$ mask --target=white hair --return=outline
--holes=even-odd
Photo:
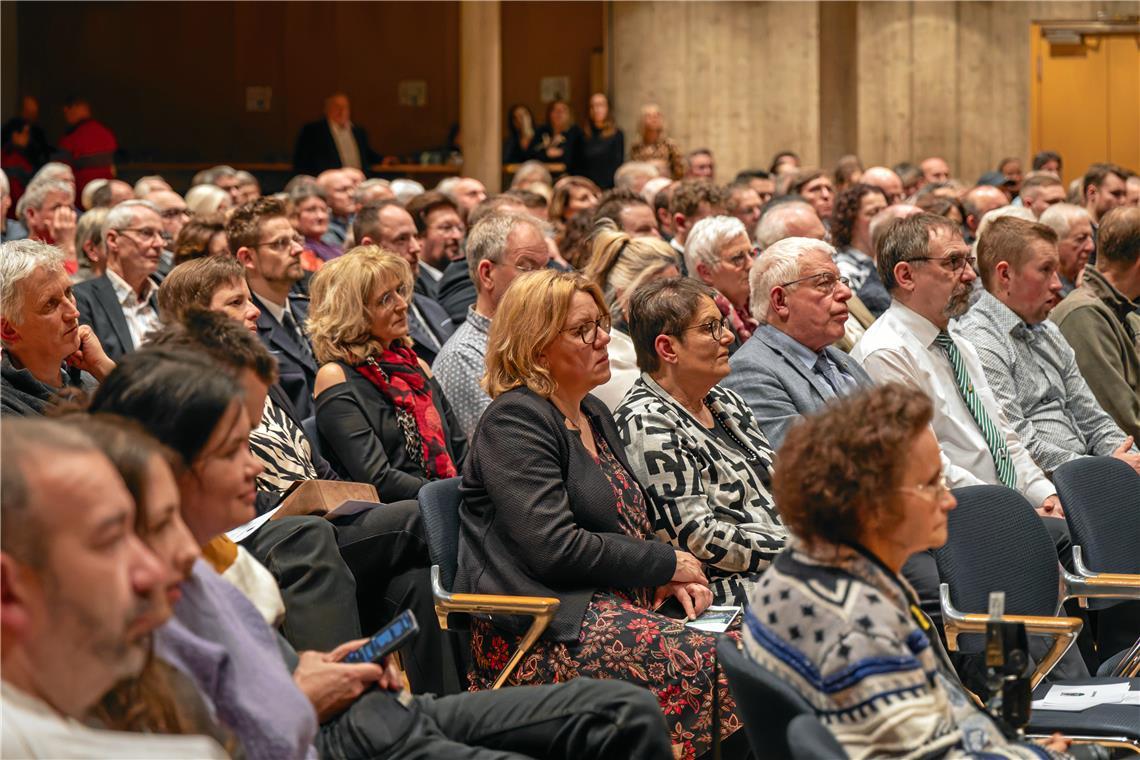
[[[35,183],[50,180],[64,180],[74,185],[75,180],[74,173],[70,166],[61,162],[48,162],[39,169],[29,182],[29,187]]]
[[[814,251],[820,251],[833,258],[835,254],[835,248],[826,242],[812,238],[791,237],[778,240],[765,249],[753,264],[749,274],[750,300],[749,305],[752,316],[761,324],[767,324],[771,290],[776,286],[796,280],[800,277],[802,256]]]
[[[137,209],[143,208],[151,210],[156,214],[160,213],[155,205],[148,201],[135,199],[123,202],[112,208],[103,221],[102,230],[102,236],[105,240],[108,231],[112,230],[119,231],[130,227],[135,223]]]
[[[81,205],[85,209],[91,209],[94,205],[94,196],[100,189],[108,185],[111,180],[103,178],[97,178],[87,183],[79,196]]]
[[[424,186],[420,183],[410,179],[401,178],[391,181],[390,188],[395,195],[398,202],[402,205],[406,205],[408,201],[412,198],[425,192]]]
[[[697,263],[703,263],[710,268],[720,263],[721,250],[739,236],[748,237],[747,231],[742,222],[734,216],[721,215],[706,218],[697,222],[687,236],[684,253],[685,265],[690,276],[697,277]]]
[[[673,180],[667,177],[656,176],[650,179],[644,184],[641,193],[642,197],[652,206],[655,202],[658,193],[672,184]]]
[[[644,161],[627,161],[619,166],[614,175],[615,190],[632,190],[637,184],[640,179],[643,184],[651,179],[662,175],[655,164]]]
[[[434,190],[443,194],[453,201],[455,201],[455,189],[462,178],[457,176],[453,176],[445,178],[438,183]]]
[[[149,175],[141,178],[136,182],[133,188],[136,198],[144,198],[152,192],[160,190],[165,190],[170,186],[160,175]]]
[[[1036,223],[1038,220],[1032,210],[1023,206],[1017,206],[1007,205],[987,212],[982,218],[977,230],[976,239],[980,240],[988,228],[996,219],[1004,217],[1016,217],[1027,221]],[[974,248],[976,251],[976,240]]]
[[[1088,219],[1091,223],[1091,217],[1086,209],[1077,205],[1066,203],[1058,203],[1052,205],[1045,210],[1037,221],[1049,227],[1055,231],[1059,238],[1065,238],[1076,221],[1081,218]]]
[[[48,195],[54,193],[65,193],[69,199],[68,204],[74,204],[74,187],[66,181],[47,178],[30,183],[18,202],[16,210],[17,216],[27,225],[26,213],[29,208],[34,208],[38,210],[42,207]]]
[[[49,272],[64,270],[65,254],[56,247],[29,238],[5,243],[0,246],[0,312],[6,319],[14,324],[21,324],[25,294],[19,284],[41,268]]]
[[[229,193],[212,184],[202,184],[191,187],[184,199],[191,213],[195,215],[201,215],[217,213],[219,209],[230,197]]]
[[[0,169],[0,196],[6,196],[10,195],[10,185],[6,174]]]
[[[819,215],[807,201],[795,200],[780,203],[764,213],[757,225],[755,237],[757,245],[763,250],[777,242],[788,237],[788,227],[793,218],[803,214]]]

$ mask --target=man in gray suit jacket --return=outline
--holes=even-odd
[[[774,448],[778,449],[791,425],[801,416],[822,407],[831,400],[873,383],[865,371],[845,353],[831,346],[843,337],[852,292],[833,261],[834,249],[823,241],[807,238],[787,238],[769,246],[755,262],[749,274],[751,312],[762,324],[730,359],[731,374],[721,383],[740,394],[752,409],[757,421]]]

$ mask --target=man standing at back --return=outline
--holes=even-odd
[[[351,121],[351,109],[348,96],[338,91],[325,100],[325,118],[304,125],[297,138],[293,160],[294,173],[317,176],[325,170],[346,167],[367,171],[369,166],[379,161],[381,157],[374,153],[369,145],[366,131]]]

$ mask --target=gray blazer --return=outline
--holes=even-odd
[[[790,426],[800,417],[824,406],[830,396],[824,379],[811,371],[769,338],[768,331],[776,329],[769,326],[761,326],[729,360],[731,372],[720,384],[737,392],[751,408],[758,424],[775,450],[779,448]],[[829,345],[825,350],[826,355],[861,386],[870,386],[874,383],[864,369],[845,353]]]

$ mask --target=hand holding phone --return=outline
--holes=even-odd
[[[367,643],[345,656],[342,661],[347,664],[351,664],[371,662],[379,663],[389,654],[417,635],[419,631],[418,623],[413,612],[407,610],[373,636]]]

